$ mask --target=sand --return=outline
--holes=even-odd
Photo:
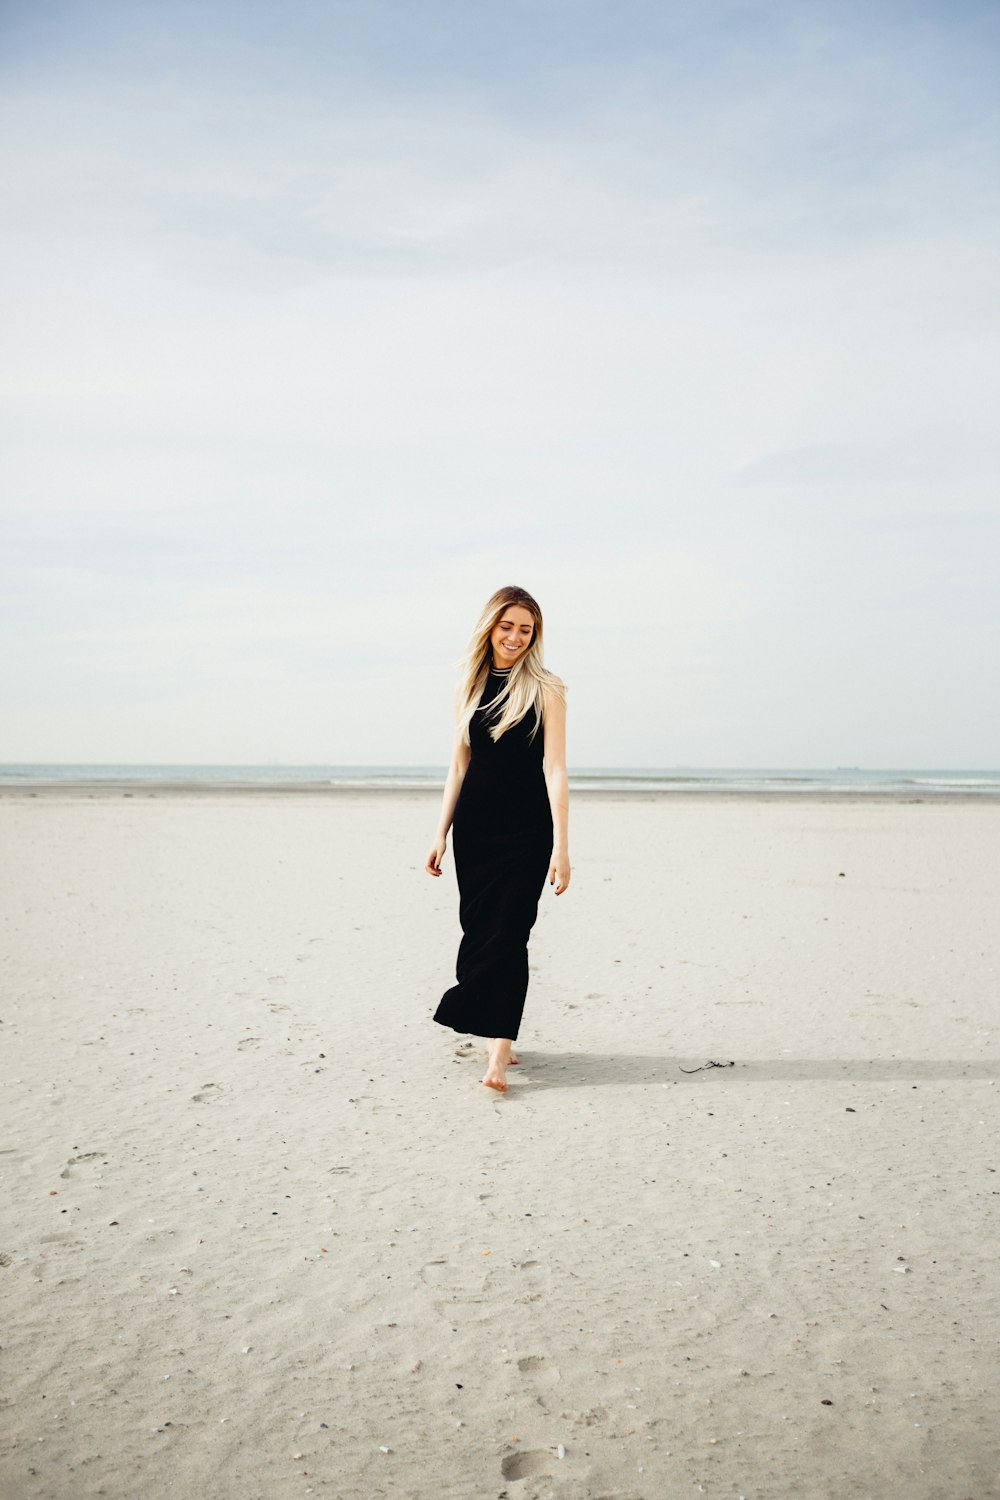
[[[429,1019],[452,975],[459,933],[452,859],[437,882],[422,873],[439,799],[419,794],[121,794],[0,795],[3,998],[0,1492],[5,1500],[280,1500],[297,1496],[631,1500],[687,1498],[981,1500],[998,1493],[998,1191],[1000,806],[983,802],[578,795],[571,806],[572,886],[561,898],[546,890],[531,945],[532,981],[508,1095],[481,1087],[482,1055]],[[682,1073],[711,1059],[735,1066]]]

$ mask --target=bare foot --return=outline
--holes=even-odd
[[[510,1055],[507,1061],[509,1065],[519,1065],[520,1059],[511,1051]],[[487,1056],[490,1057],[490,1049],[494,1047],[498,1039],[494,1038],[488,1038]]]
[[[486,1072],[482,1080],[483,1084],[499,1091],[506,1091],[508,1086],[505,1077],[506,1069],[511,1059],[510,1053],[511,1043],[509,1039],[493,1038],[490,1042],[489,1059]]]

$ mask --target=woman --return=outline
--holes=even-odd
[[[455,737],[438,832],[425,864],[428,873],[438,877],[452,825],[463,935],[456,964],[457,984],[444,994],[433,1019],[457,1031],[488,1037],[488,1065],[482,1084],[505,1092],[507,1066],[517,1061],[510,1052],[520,1024],[528,983],[527,944],[546,876],[560,896],[571,882],[568,849],[568,784],[565,760],[565,686],[542,665],[542,611],[525,590],[507,586],[490,598],[471,638],[455,700]]]

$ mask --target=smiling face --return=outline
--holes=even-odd
[[[534,634],[534,618],[529,610],[520,605],[510,605],[504,609],[490,636],[494,665],[504,669],[522,657],[530,645]]]

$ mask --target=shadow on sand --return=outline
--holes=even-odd
[[[720,1088],[735,1082],[767,1083],[808,1081],[903,1082],[1000,1079],[1000,1059],[757,1059],[733,1059],[734,1066],[715,1067],[688,1074],[681,1069],[696,1069],[710,1060],[706,1057],[629,1054],[552,1053],[528,1049],[521,1051],[525,1080],[532,1089],[586,1087],[601,1085],[650,1085],[677,1082]],[[716,1054],[715,1062],[729,1063],[727,1056]],[[507,1076],[514,1082],[517,1069]]]

